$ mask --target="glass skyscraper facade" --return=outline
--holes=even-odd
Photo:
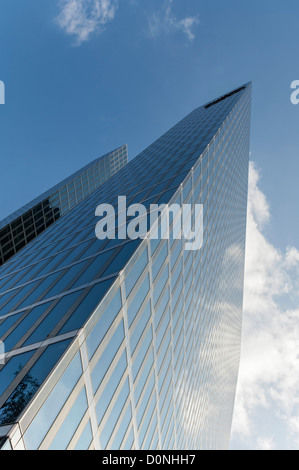
[[[240,355],[248,176],[251,87],[249,83],[195,110],[32,241],[0,268],[0,337],[5,347],[5,363],[0,366],[0,446],[4,449],[96,449],[228,449]],[[178,218],[171,218],[170,238],[125,240],[98,240],[95,235],[97,204],[108,203],[116,208],[119,195],[126,196],[128,205],[140,202],[149,209],[151,204],[203,204],[203,244],[200,250],[186,251],[183,239],[174,239]]]
[[[123,146],[103,156],[98,158],[77,172],[12,214],[0,222],[0,265],[7,261],[31,241],[90,194],[113,175],[128,162],[127,151],[127,145]]]

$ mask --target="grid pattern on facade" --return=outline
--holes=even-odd
[[[0,337],[7,346],[7,363],[0,371],[0,423],[4,427],[18,420],[21,413],[18,447],[33,448],[110,448],[226,448],[229,434],[239,358],[247,191],[250,91],[249,87],[208,108],[198,108],[156,142],[62,219],[47,230],[0,269]],[[95,206],[102,201],[116,204],[118,194],[127,195],[128,203],[143,202],[148,208],[150,203],[177,202],[197,202],[204,205],[204,247],[198,252],[185,252],[182,240],[140,241],[95,240]]]
[[[31,241],[62,216],[68,212],[97,188],[106,181],[128,162],[126,145],[125,145],[118,149],[95,160],[84,168],[47,192],[7,218],[0,223],[0,265],[7,261]]]

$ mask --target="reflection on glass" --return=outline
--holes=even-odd
[[[116,278],[112,278],[110,279],[99,283],[94,285],[91,290],[84,299],[74,312],[70,318],[59,332],[61,334],[81,328],[87,319],[100,302],[103,296],[108,289],[112,284]]]
[[[80,355],[78,352],[50,394],[24,434],[25,443],[28,450],[34,450],[38,448],[47,432],[51,426],[62,407],[69,396],[78,380],[82,374],[82,368]]]
[[[34,354],[35,350],[29,352],[12,357],[5,365],[0,372],[0,397],[6,389],[22,369],[32,356]]]
[[[70,342],[70,340],[66,340],[49,346],[32,367],[25,376],[2,407],[0,410],[0,425],[8,424],[15,422],[20,414],[29,402],[38,388],[45,379]],[[21,371],[17,369],[14,375]]]
[[[87,347],[89,359],[91,358],[101,342],[120,311],[122,305],[121,298],[121,293],[119,288],[112,300],[103,313],[99,319],[97,323],[87,338]]]
[[[83,431],[74,450],[78,451],[79,450],[88,450],[92,440],[92,433],[90,421],[89,420]]]
[[[126,353],[125,351],[121,357],[111,375],[110,379],[109,379],[105,388],[96,406],[96,412],[99,425],[106,411],[121,380],[125,372],[127,364]]]
[[[87,401],[86,392],[84,387],[73,405],[70,410],[67,416],[64,420],[51,445],[48,450],[65,450],[81,421],[87,409]]]
[[[100,437],[101,443],[103,448],[106,448],[107,445],[117,421],[126,401],[129,394],[129,380],[127,379],[120,392],[116,402],[111,411],[109,417],[102,433]]]

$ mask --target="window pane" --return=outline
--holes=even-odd
[[[92,433],[90,421],[89,420],[83,432],[82,433],[80,438],[75,448],[76,451],[81,450],[88,450],[92,440]]]
[[[148,275],[147,275],[143,283],[139,289],[132,302],[128,308],[128,317],[129,325],[130,327],[132,323],[138,312],[138,311],[142,304],[146,296],[149,291],[149,279]]]
[[[144,331],[149,320],[151,315],[151,307],[150,300],[144,310],[140,316],[139,320],[133,331],[131,335],[130,342],[131,352],[132,356],[134,352],[143,332]]]
[[[0,337],[2,337],[11,327],[24,313],[25,312],[21,312],[21,313],[14,315],[11,316],[7,318],[1,323],[0,328]]]
[[[152,342],[153,337],[152,332],[152,328],[151,326],[143,339],[140,345],[140,348],[132,366],[133,378],[135,380],[138,373],[141,367],[143,361],[150,346]]]
[[[99,425],[101,421],[118,386],[125,372],[127,365],[126,352],[124,352],[121,357],[113,372],[96,406],[96,412]]]
[[[124,326],[122,321],[115,332],[110,341],[93,370],[91,375],[92,377],[92,382],[94,393],[95,393],[107,372],[114,358],[124,339]]]
[[[28,428],[24,435],[25,444],[28,450],[35,450],[38,448],[45,436],[68,397],[76,384],[82,373],[82,367],[79,353],[78,352],[66,370],[37,414]]]
[[[69,295],[64,296],[52,310],[42,322],[35,330],[24,344],[24,346],[45,340],[50,334],[53,329],[59,322],[76,301],[79,296],[82,292],[82,290]],[[46,304],[48,308],[49,304]]]
[[[5,340],[5,347],[7,351],[10,351],[26,333],[40,317],[45,311],[49,306],[49,304],[43,304],[33,309],[24,319],[13,331]]]
[[[67,270],[63,276],[52,288],[47,294],[47,297],[52,297],[56,295],[60,294],[67,289],[67,287],[75,277],[83,267],[83,263],[78,263]]]
[[[90,360],[91,358],[101,342],[113,322],[118,314],[122,306],[120,289],[119,289],[110,303],[103,313],[95,326],[89,335],[86,342],[89,358]]]
[[[5,365],[0,372],[0,397],[3,393],[18,374],[36,351],[34,350],[29,352],[19,355],[12,357]]]
[[[137,247],[140,243],[141,242],[139,239],[134,241],[127,243],[123,246],[121,250],[111,263],[110,262],[109,266],[104,273],[106,277],[106,275],[117,273],[124,268],[125,265],[135,251]]]
[[[81,421],[87,409],[87,399],[85,390],[85,386],[73,405],[70,410],[67,416],[64,420],[51,445],[48,450],[65,450]]]
[[[1,309],[1,304],[0,307],[0,312],[1,316],[13,311],[15,309],[16,309],[17,304],[21,301],[24,296],[28,294],[33,287],[36,286],[37,282],[33,282],[22,288],[21,289],[17,294],[15,293],[13,298],[3,307]],[[0,304],[5,303],[3,302],[12,295],[12,291],[7,294],[3,294],[5,295],[0,299]],[[15,291],[14,292],[18,292],[18,289]]]
[[[120,414],[126,401],[129,394],[129,383],[128,378],[119,394],[118,398],[112,410],[111,411],[108,419],[100,438],[103,448],[106,448],[107,445],[116,424]]]
[[[80,277],[74,284],[72,287],[74,288],[88,283],[95,280],[99,277],[98,274],[104,266],[107,260],[108,260],[112,253],[111,251],[108,251],[97,256],[93,261],[86,269],[85,271]],[[84,263],[80,263],[80,265],[83,264]]]
[[[142,372],[139,378],[138,383],[135,384],[135,396],[136,404],[138,404],[140,397],[147,379],[150,373],[154,360],[153,354],[153,350],[151,350],[150,354],[145,364],[144,365]]]
[[[153,292],[154,303],[156,306],[156,304],[165,285],[167,281],[168,277],[168,265],[166,265],[164,269],[160,278],[156,281]]]
[[[133,288],[141,275],[146,266],[147,266],[148,260],[147,248],[146,247],[138,258],[136,262],[131,269],[125,280],[126,293],[127,297],[128,297]]]
[[[132,418],[131,404],[130,406],[130,403],[125,414],[120,424],[119,429],[110,448],[112,450],[117,450],[119,449],[121,445]]]
[[[61,334],[81,328],[97,306],[98,306],[104,295],[113,283],[116,278],[113,278],[106,281],[95,284],[82,302],[75,311],[67,322],[59,332]]]
[[[157,258],[154,263],[152,267],[153,279],[154,280],[155,280],[160,269],[166,258],[168,251],[167,243],[164,242],[164,243],[163,247],[159,253]]]
[[[52,284],[52,282],[56,280],[61,273],[56,273],[50,275],[44,279],[40,285],[34,289],[32,293],[17,307],[20,308],[31,305],[38,301],[38,299],[43,297],[42,295],[47,288]],[[32,286],[30,287],[33,287],[33,283]]]

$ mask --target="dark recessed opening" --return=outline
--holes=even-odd
[[[211,102],[204,106],[205,110],[206,109],[220,102],[237,93],[245,89],[247,87],[243,86],[219,98],[218,99]]]

